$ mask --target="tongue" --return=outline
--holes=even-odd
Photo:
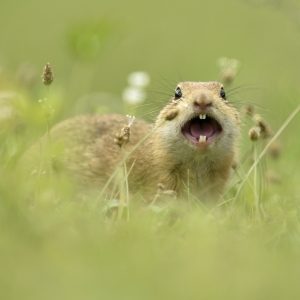
[[[213,127],[209,122],[205,121],[200,121],[202,122],[196,122],[192,124],[190,128],[191,134],[193,136],[197,139],[199,139],[200,135],[204,136],[209,137],[213,134]]]

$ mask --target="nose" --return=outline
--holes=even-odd
[[[203,93],[201,95],[194,100],[194,110],[196,113],[200,112],[204,112],[210,110],[212,105],[212,101],[210,97],[207,95]]]

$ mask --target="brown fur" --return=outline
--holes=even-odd
[[[214,199],[220,196],[230,176],[232,166],[236,160],[236,146],[239,133],[239,115],[235,108],[227,101],[220,97],[221,84],[216,82],[203,83],[199,82],[183,82],[178,85],[182,89],[183,97],[177,100],[171,99],[160,113],[154,125],[145,122],[141,120],[135,120],[131,128],[130,140],[125,149],[127,154],[155,127],[153,134],[140,145],[127,159],[127,171],[132,167],[129,177],[129,187],[132,194],[143,191],[143,196],[148,200],[152,200],[160,183],[167,190],[174,190],[179,197],[184,195],[188,186],[191,193],[200,199]],[[77,181],[86,186],[93,186],[101,189],[116,169],[122,157],[120,148],[114,141],[115,136],[127,122],[127,117],[115,114],[110,115],[86,115],[67,120],[55,126],[50,133],[53,150],[51,150],[52,166],[55,171],[64,170],[73,176]],[[223,133],[206,150],[200,149],[193,145],[182,136],[181,129],[188,120],[198,115],[209,106],[210,113],[223,126]],[[45,144],[45,136],[27,151],[23,158],[27,165],[31,158],[31,173],[38,170],[42,150]]]

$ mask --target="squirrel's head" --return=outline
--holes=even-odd
[[[235,144],[239,134],[240,120],[238,112],[227,100],[225,91],[222,84],[218,82],[181,82],[176,86],[174,96],[168,103],[160,113],[156,122],[157,130],[169,146],[173,148],[180,148],[182,153],[187,149],[192,149],[201,154],[213,152],[216,154],[230,150]]]

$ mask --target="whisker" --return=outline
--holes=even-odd
[[[150,100],[152,101],[148,101],[145,103],[139,104],[135,106],[132,106],[131,109],[143,108],[144,107],[153,105],[157,105],[158,103],[161,104],[165,104],[166,102],[167,101],[155,100]]]
[[[149,110],[146,112],[140,115],[141,119],[142,118],[148,115],[156,113],[157,115],[160,110],[156,108],[155,109]]]
[[[177,83],[177,82],[174,81],[176,80],[172,80],[174,82],[175,82],[176,83],[172,83],[170,82],[171,80],[169,79],[164,78],[159,72],[156,72],[160,77],[162,79],[173,89],[174,89]],[[158,82],[160,83],[159,80]]]
[[[165,95],[171,97],[173,97],[173,94],[166,93],[158,91],[149,90],[148,92],[152,94],[158,94]]]
[[[258,90],[267,90],[266,88],[252,87],[248,87],[251,85],[246,85],[248,86],[240,86],[230,90],[225,93],[228,95],[235,93],[247,91]]]
[[[229,90],[226,91],[228,92],[241,88],[250,86],[257,85],[257,83],[245,83],[245,84],[235,87]]]
[[[257,89],[255,88],[252,89],[245,89],[241,90],[243,89],[230,93],[227,93],[226,95],[227,97],[235,95],[239,94],[238,95],[242,93],[256,90],[263,90],[258,88]]]

